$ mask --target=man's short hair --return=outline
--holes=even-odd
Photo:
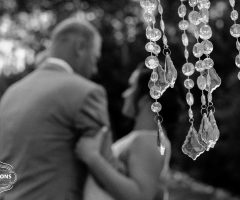
[[[101,42],[101,37],[99,33],[95,27],[86,20],[77,18],[69,18],[59,23],[53,31],[51,36],[53,43],[57,43],[58,42],[69,38],[72,36],[82,37],[88,44],[89,46],[87,47],[93,47],[94,43],[98,42],[97,41]]]

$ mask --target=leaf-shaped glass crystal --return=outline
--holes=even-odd
[[[195,160],[205,151],[204,147],[200,144],[198,138],[198,134],[194,127],[192,125],[189,130],[188,135],[187,135],[183,145],[182,148],[183,153],[187,155],[194,160]]]
[[[177,78],[177,71],[175,67],[169,54],[167,54],[166,57],[165,61],[166,75],[166,80],[169,84],[171,88],[173,88],[176,80]]]
[[[158,66],[156,69],[156,71],[158,74],[158,79],[155,84],[156,86],[160,87],[161,93],[162,95],[170,85],[169,84],[166,80],[166,73],[164,69],[163,70],[162,66]]]
[[[209,69],[210,82],[210,86],[208,86],[208,83],[206,89],[204,89],[212,93],[214,90],[218,88],[221,84],[221,79],[218,75],[215,69],[214,68],[210,68],[212,69]],[[205,77],[207,78],[208,74],[209,73],[205,73]]]

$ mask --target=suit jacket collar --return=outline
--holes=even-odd
[[[70,65],[65,61],[61,59],[52,57],[48,58],[47,58],[45,62],[38,67],[41,69],[52,69],[57,70],[64,71],[70,74],[73,74],[74,72]]]

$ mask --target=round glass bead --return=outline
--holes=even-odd
[[[156,86],[152,86],[154,87],[151,87],[150,92],[150,96],[154,99],[156,100],[160,98],[161,96],[161,91],[160,87]]]
[[[141,0],[140,3],[141,6],[145,11],[152,12],[157,8],[157,4],[156,0]]]
[[[197,5],[198,1],[199,0],[189,0],[188,3],[189,1],[189,6],[194,7]]]
[[[152,13],[147,12],[146,11],[143,15],[144,20],[148,23],[155,23],[156,22],[155,17]]]
[[[188,46],[189,44],[189,40],[187,34],[184,32],[182,35],[182,42],[184,46]]]
[[[186,89],[192,89],[194,86],[194,81],[191,79],[187,79],[184,81],[184,85]]]
[[[181,20],[179,23],[179,29],[183,31],[188,29],[189,25],[189,22],[186,20]]]
[[[230,31],[231,35],[236,38],[240,37],[240,24],[235,24],[231,26]]]
[[[205,90],[206,86],[207,86],[206,79],[204,76],[200,75],[197,79],[197,85],[200,90]]]
[[[240,81],[240,71],[238,74],[238,78]]]
[[[238,54],[235,59],[235,63],[238,68],[240,68],[240,54]]]
[[[232,12],[231,10],[231,18],[234,22],[235,21],[237,20],[239,15],[237,10],[233,10]]]
[[[151,74],[151,78],[150,76],[151,81],[156,82],[158,80],[158,76],[157,72],[154,72],[154,70]]]
[[[146,58],[145,63],[146,67],[150,69],[153,69],[159,66],[159,61],[157,57],[155,56],[150,56]]]
[[[204,25],[200,28],[199,34],[200,32],[200,38],[204,40],[208,40],[209,39],[212,37],[212,30],[210,26],[206,24]]]
[[[194,73],[195,69],[193,64],[191,63],[185,63],[182,68],[182,71],[185,76],[190,76]]]
[[[202,72],[206,69],[205,68],[204,64],[202,60],[198,60],[195,65],[195,67],[196,71],[201,72]]]
[[[211,69],[214,65],[214,61],[210,58],[206,58],[203,60],[205,69]]]
[[[156,28],[151,28],[149,25],[146,30],[146,35],[147,39],[148,39],[155,42],[159,40],[161,38],[162,34],[160,30]]]
[[[198,9],[200,10],[204,8],[209,9],[211,5],[210,1],[208,0],[201,0],[199,1],[198,2]]]
[[[162,108],[162,105],[158,102],[154,102],[151,106],[151,110],[156,113],[160,112]]]
[[[145,46],[146,51],[152,53],[156,54],[156,55],[160,53],[161,51],[161,47],[155,43],[153,42],[148,42]]]
[[[230,5],[233,7],[235,7],[235,0],[229,0]]]
[[[194,98],[192,94],[193,93],[188,92],[186,96],[186,100],[188,105],[191,106],[194,104]]]
[[[196,43],[193,47],[193,55],[198,58],[199,58],[203,55],[204,51],[203,45],[200,43]]]
[[[183,18],[186,14],[187,10],[185,5],[183,4],[181,4],[178,9],[178,13],[179,17]]]
[[[203,40],[201,43],[203,47],[203,53],[206,55],[212,54],[211,53],[213,50],[213,45],[211,41],[207,40]]]
[[[191,11],[188,16],[190,23],[194,24],[195,25],[199,25],[201,22],[201,17],[199,12],[195,11]]]
[[[210,22],[209,21],[209,10],[205,8],[204,8],[200,10],[200,11],[201,20],[200,18],[201,22],[206,23]]]

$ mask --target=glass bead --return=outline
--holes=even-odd
[[[184,51],[184,55],[185,59],[188,59],[189,57],[189,52],[186,48]]]
[[[160,98],[161,96],[161,88],[157,86],[153,86],[152,88],[151,86],[150,92],[150,96],[154,99],[156,100]]]
[[[202,72],[206,69],[205,68],[204,64],[202,60],[200,60],[196,62],[195,67],[196,71],[201,72]]]
[[[160,27],[163,32],[165,31],[165,24],[163,20],[161,18],[160,23]]]
[[[150,89],[157,83],[155,82],[150,79],[148,83],[148,88]]]
[[[191,11],[188,16],[189,20],[189,22],[195,25],[199,25],[201,22],[201,17],[199,12],[195,11]]]
[[[190,119],[194,118],[193,117],[193,112],[191,108],[189,108],[188,113]]]
[[[186,96],[186,100],[188,105],[191,106],[194,104],[194,98],[191,92],[188,92]]]
[[[238,78],[240,81],[240,71],[238,74]]]
[[[160,112],[162,108],[162,105],[158,102],[154,102],[151,106],[151,110],[156,113]]]
[[[191,79],[187,79],[184,81],[184,85],[186,89],[192,89],[194,86],[194,81]]]
[[[240,54],[238,54],[235,59],[235,63],[238,68],[240,68]]]
[[[199,0],[189,0],[188,3],[189,1],[189,6],[194,7],[197,5],[198,1]]]
[[[202,94],[201,99],[201,101],[202,105],[206,105],[206,98],[204,94]]]
[[[239,52],[240,50],[240,43],[237,39],[236,43],[236,47]]]
[[[214,61],[210,58],[206,58],[203,60],[205,69],[211,69],[214,65]]]
[[[158,7],[158,11],[160,14],[161,16],[163,13],[163,8],[161,4],[159,4]]]
[[[146,67],[150,69],[153,69],[159,66],[159,61],[157,57],[155,56],[150,56],[146,58],[145,63]]]
[[[187,10],[185,5],[183,4],[181,4],[178,9],[178,13],[179,17],[184,18],[182,17],[186,16],[186,14]]]
[[[149,25],[146,30],[146,35],[147,39],[148,39],[155,42],[159,40],[161,38],[162,34],[160,30],[156,28],[151,28]]]
[[[161,51],[161,47],[155,43],[153,42],[148,42],[145,46],[146,51],[152,53],[156,54],[156,55],[160,53]]]
[[[237,20],[239,15],[237,10],[233,10],[232,12],[231,10],[231,18],[234,22],[235,21]]]
[[[240,37],[240,24],[235,24],[231,26],[230,31],[231,35],[236,38]]]
[[[155,17],[152,13],[147,12],[146,11],[143,15],[144,20],[148,23],[155,23],[156,22]]]
[[[189,22],[186,20],[181,20],[179,23],[179,29],[183,31],[188,29],[189,27]]]
[[[207,40],[203,40],[201,43],[203,46],[203,53],[206,55],[212,54],[211,53],[213,50],[213,45],[211,41]]]
[[[154,70],[151,74],[151,78],[150,76],[151,81],[156,82],[158,80],[158,76],[157,72],[154,72]]]
[[[200,11],[201,20],[200,18],[201,22],[206,23],[210,22],[209,21],[209,10],[205,8],[204,8],[200,10]]]
[[[166,35],[163,35],[163,44],[166,46],[168,42]]]
[[[190,76],[194,73],[195,69],[193,64],[191,63],[185,63],[182,68],[182,71],[185,76]]]
[[[197,26],[194,30],[194,36],[198,41],[199,37],[199,32]]]
[[[229,0],[230,5],[233,7],[235,7],[235,0]]]
[[[205,90],[207,85],[206,80],[206,78],[204,76],[200,75],[197,79],[197,85],[200,90]]]
[[[212,93],[210,91],[208,94],[208,102],[212,102]]]
[[[199,1],[198,8],[200,10],[204,8],[209,9],[211,5],[210,1],[208,0],[201,0],[203,1]]]
[[[184,46],[188,46],[189,45],[189,41],[188,37],[186,33],[183,33],[182,36],[182,42]]]
[[[199,34],[200,32],[200,38],[204,40],[208,40],[209,39],[212,37],[212,30],[210,26],[206,24],[204,25],[200,28]]]
[[[197,58],[199,58],[203,55],[204,51],[203,45],[200,43],[196,43],[193,47],[193,55]]]
[[[157,4],[156,0],[142,0],[140,1],[140,5],[145,11],[149,12],[152,12],[157,8]]]

